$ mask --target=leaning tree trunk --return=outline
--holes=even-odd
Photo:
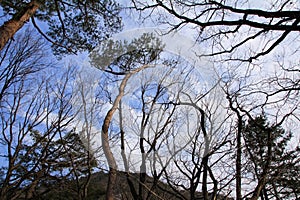
[[[27,6],[23,8],[18,12],[14,14],[12,18],[4,23],[0,28],[0,51],[1,51],[9,40],[12,39],[16,32],[23,27],[23,26],[35,13],[40,6],[40,5],[36,0],[32,0],[31,2],[27,4]]]
[[[112,108],[108,111],[104,120],[102,128],[102,135],[101,133],[102,141],[102,147],[107,161],[109,165],[109,178],[107,186],[106,196],[106,200],[113,200],[114,198],[114,188],[116,183],[117,175],[117,165],[109,143],[109,135],[108,137],[109,127],[111,122],[114,114],[117,109],[119,104],[121,100],[124,95],[124,93],[127,82],[132,75],[148,67],[150,65],[146,65],[127,73],[121,83],[119,88],[119,92],[115,100],[114,100]]]
[[[111,150],[111,148],[109,144],[109,135],[108,137],[109,127],[112,119],[115,112],[116,111],[121,100],[124,95],[124,92],[126,84],[132,73],[128,73],[122,81],[119,89],[119,93],[113,103],[113,107],[107,112],[102,128],[102,147],[106,158],[109,165],[109,179],[107,184],[106,195],[106,200],[113,200],[114,198],[114,188],[116,183],[117,175],[117,165],[113,154]]]

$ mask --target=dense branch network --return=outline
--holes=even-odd
[[[219,47],[219,49],[215,49],[210,53],[203,54],[200,56],[210,56],[231,53],[250,42],[260,37],[264,37],[268,33],[277,32],[277,36],[269,40],[259,52],[255,52],[253,55],[245,56],[248,58],[238,58],[237,60],[247,61],[251,62],[269,53],[273,50],[292,32],[300,32],[299,18],[300,12],[298,9],[292,10],[287,8],[293,4],[290,0],[280,3],[282,4],[271,10],[245,8],[237,3],[209,1],[166,1],[156,0],[156,4],[147,4],[136,0],[132,0],[135,8],[141,11],[147,10],[151,10],[151,13],[158,13],[159,16],[164,15],[171,16],[174,20],[169,20],[172,18],[161,18],[160,21],[167,24],[171,25],[173,31],[174,30],[179,29],[189,24],[199,28],[199,41],[201,42],[210,40]],[[242,39],[234,40],[237,34],[241,34],[245,32]],[[223,42],[228,40],[224,38],[232,38],[234,41],[229,44]],[[251,5],[251,2],[246,1]],[[165,22],[161,20],[166,19]],[[170,21],[176,21],[173,23]]]

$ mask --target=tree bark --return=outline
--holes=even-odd
[[[109,144],[109,138],[108,133],[110,124],[113,117],[113,115],[117,109],[119,104],[121,100],[124,95],[124,92],[126,84],[131,75],[129,72],[122,81],[119,89],[119,93],[115,100],[114,100],[112,108],[109,110],[104,120],[104,122],[102,128],[102,144],[103,150],[109,166],[109,178],[107,186],[106,196],[106,200],[113,200],[114,198],[114,187],[116,182],[117,170],[117,165]]]
[[[236,107],[233,106],[233,100],[228,94],[227,96],[227,100],[228,98],[230,108],[236,113],[237,117],[237,124],[238,128],[236,136],[237,143],[236,152],[236,200],[242,200],[242,190],[241,183],[242,165],[241,161],[242,153],[242,143],[241,145],[242,132],[243,118],[239,111]]]
[[[40,5],[41,4],[34,0],[31,1],[31,2],[27,4],[27,6],[23,8],[18,12],[9,20],[4,23],[0,28],[0,51],[1,51],[9,40],[12,39],[16,32],[23,27],[24,24],[29,21],[29,19],[33,16],[40,6]]]
[[[109,165],[109,178],[107,186],[106,196],[106,200],[113,200],[114,198],[114,187],[116,183],[117,173],[117,165],[109,144],[109,138],[108,133],[110,124],[112,119],[115,112],[118,108],[118,106],[121,100],[124,95],[125,89],[127,82],[132,75],[148,67],[150,65],[145,65],[131,72],[128,72],[125,76],[120,85],[119,92],[115,100],[114,100],[112,108],[107,112],[102,128],[102,135],[101,133],[102,141],[102,147],[107,161]]]
[[[238,112],[239,111],[236,111],[238,115],[238,123],[237,140],[236,157],[236,199],[238,200],[242,200],[242,192],[241,183],[242,166],[241,162],[242,150],[241,140],[242,134],[242,118]]]

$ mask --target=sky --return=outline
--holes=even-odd
[[[196,94],[192,97],[200,96],[202,92],[212,88],[221,74],[218,67],[230,68],[232,66],[213,63],[211,60],[197,57],[198,53],[207,50],[202,44],[196,43],[194,41],[193,35],[190,36],[189,27],[180,31],[172,33],[168,35],[161,35],[165,30],[165,26],[156,26],[150,21],[145,21],[142,25],[137,16],[129,11],[123,14],[124,30],[119,33],[114,34],[111,39],[116,40],[123,40],[130,41],[134,38],[140,36],[144,33],[155,33],[158,38],[166,45],[164,49],[164,58],[171,56],[178,56],[184,64],[180,65],[183,69],[187,66],[193,69],[193,74],[186,78],[186,76],[189,71],[185,71],[180,68],[171,72],[172,76],[165,79],[163,83],[167,86],[171,82],[176,82],[173,77],[176,77],[178,82],[172,86],[167,97],[170,96],[180,89],[180,84],[184,79],[185,89],[190,94]],[[102,80],[106,78],[101,71],[90,65],[87,52],[74,56],[69,56],[60,61],[62,66],[76,65],[79,69],[72,86],[76,88],[82,85],[87,99],[91,102],[87,106],[89,110],[99,114],[103,117],[111,105],[106,99],[101,102],[102,107],[94,108],[93,104],[97,99],[95,95],[99,89],[98,87]],[[140,128],[139,125],[141,121],[141,112],[134,108],[138,103],[138,98],[131,100],[135,97],[139,97],[140,84],[146,84],[148,80],[145,78],[151,76],[153,82],[158,82],[162,80],[166,72],[162,64],[158,70],[149,69],[145,70],[131,78],[127,85],[123,103],[125,116],[123,120],[131,124],[126,127],[129,132],[138,132]],[[274,66],[276,54],[272,54],[263,61],[264,68],[256,68],[251,71],[252,80],[246,83],[266,77],[272,74]],[[203,105],[206,103],[211,110],[216,109],[222,109],[226,106],[222,100],[225,97],[216,93],[205,98],[197,105]],[[101,116],[99,121],[92,122],[90,132],[97,134],[94,138],[95,146],[96,150],[101,144],[100,138]],[[298,130],[299,124],[296,119],[285,126],[298,133],[296,141],[292,146],[299,145],[300,138]],[[138,135],[130,135],[126,137],[128,146],[135,146],[139,140]],[[112,93],[112,97],[115,97],[118,91],[119,84],[113,84],[106,87]],[[122,165],[122,161],[118,144],[116,144],[114,151],[120,167]],[[139,149],[137,148],[132,150],[131,155],[132,162],[138,161],[137,157],[140,157]],[[195,129],[195,122],[188,127],[186,124],[177,129],[180,133],[190,129]],[[82,101],[77,93],[73,100],[74,107],[81,107]],[[246,71],[238,66],[237,71],[231,72],[236,75],[251,75]],[[217,123],[225,117],[227,113],[217,111],[215,115]],[[78,122],[76,126],[84,127],[83,113],[80,113],[77,118]],[[265,4],[268,1],[250,1],[258,8],[262,7],[258,2]],[[288,52],[293,51],[293,46],[280,48]],[[299,1],[295,1],[291,6],[299,9]],[[120,121],[116,112],[113,123],[116,124]],[[134,170],[138,170],[139,163],[137,162],[131,166]],[[118,135],[118,129],[113,127],[111,134]],[[186,110],[187,116],[191,117],[196,114]],[[158,126],[159,122],[153,121],[152,127]],[[163,114],[158,112],[153,118],[159,118],[159,114]],[[149,135],[154,132],[150,126],[149,131]],[[182,95],[180,99],[187,100],[186,96]],[[279,105],[287,109],[289,105]],[[103,162],[103,155],[99,153],[100,158]],[[258,46],[258,43],[253,43],[254,46]],[[179,140],[184,137],[180,134]],[[217,101],[211,101],[214,97]],[[125,0],[121,2],[129,3]],[[92,113],[93,112],[89,112],[89,117]],[[287,45],[292,43],[283,43]],[[297,105],[300,102],[296,101]],[[179,74],[183,72],[186,74]]]
[[[130,41],[134,38],[141,36],[144,33],[153,33],[166,45],[164,50],[167,54],[165,55],[177,55],[194,66],[197,71],[198,80],[191,78],[188,80],[198,82],[194,88],[200,88],[206,85],[205,87],[210,88],[215,84],[218,78],[223,75],[224,63],[221,64],[215,63],[207,58],[199,58],[198,55],[208,50],[206,45],[194,42],[195,30],[191,30],[189,26],[184,27],[179,31],[174,31],[167,35],[162,34],[166,32],[166,25],[157,25],[151,20],[146,20],[141,22],[141,18],[137,17],[137,14],[129,10],[125,10],[122,14],[123,17],[124,29],[119,33],[114,34],[111,39],[116,40],[123,40]],[[232,70],[232,65],[224,68],[234,72],[238,82],[233,84],[245,84],[245,85],[257,82],[269,76],[272,77],[275,71],[278,67],[274,58],[281,54],[280,49],[285,49],[287,55],[288,53],[293,50],[288,43],[282,43],[284,44],[269,55],[264,57],[259,63],[262,67],[257,67],[249,66],[249,71],[244,69],[245,65],[238,66],[236,70]],[[85,83],[92,83],[97,84],[97,80],[102,78],[101,72],[99,75],[93,67],[89,66],[89,59],[87,54],[78,54],[80,55],[67,57],[66,60],[71,60],[83,69],[80,73],[86,73],[90,75],[85,76],[79,75],[80,78],[86,77],[89,80]],[[273,1],[263,1],[251,0],[246,6],[257,8],[270,7]],[[251,50],[255,51],[262,48],[263,39],[249,43]],[[137,84],[136,77],[129,81],[127,88],[134,88]],[[299,8],[299,1],[293,1],[285,8]],[[279,104],[276,106],[280,106],[284,108],[281,115],[283,115],[290,110],[289,106]],[[118,90],[118,85],[110,86],[109,90],[115,95]],[[261,96],[255,96],[254,94],[253,99],[257,98],[257,103],[264,100]],[[296,127],[285,126],[297,133],[298,127],[295,123]],[[103,114],[110,108],[108,103],[103,110]],[[264,110],[271,114],[273,111],[273,107]],[[250,80],[243,80],[242,76],[251,76]],[[128,7],[129,1],[119,1]],[[250,108],[252,104],[250,100],[247,106]],[[275,100],[279,97],[273,96],[274,100]],[[98,137],[95,141],[99,142]],[[130,99],[130,93],[128,90],[129,96]],[[232,42],[229,39],[228,42]],[[232,89],[236,89],[234,86]],[[200,91],[196,91],[198,94]],[[259,114],[260,110],[257,111]],[[100,125],[98,125],[98,130]],[[232,63],[227,64],[231,65]]]

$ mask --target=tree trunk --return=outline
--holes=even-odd
[[[237,141],[236,159],[236,199],[238,200],[242,200],[242,195],[241,190],[242,192],[241,183],[241,173],[242,169],[241,160],[242,151],[241,140],[242,134],[241,136],[242,123],[242,119],[240,115],[238,113],[238,124]]]
[[[119,92],[115,100],[114,100],[112,108],[108,111],[104,120],[102,128],[102,135],[101,133],[102,141],[102,147],[107,161],[109,165],[110,172],[109,173],[109,179],[107,187],[106,196],[106,200],[113,200],[114,198],[114,187],[116,182],[117,176],[117,165],[109,144],[109,138],[108,133],[110,124],[114,114],[118,107],[121,100],[124,95],[124,93],[127,82],[132,75],[148,67],[148,65],[143,65],[143,66],[131,72],[128,72],[123,79],[121,83],[119,88]]]
[[[127,183],[129,187],[132,197],[134,200],[138,200],[138,196],[133,183],[130,178],[129,168],[128,163],[125,152],[125,132],[123,128],[123,124],[122,117],[123,116],[122,111],[122,102],[120,99],[119,106],[119,121],[120,125],[121,143],[121,155],[122,157],[125,170],[125,172],[124,174],[126,175]]]
[[[111,116],[110,119],[105,122],[102,129],[102,147],[109,165],[109,179],[107,185],[106,196],[106,200],[113,200],[114,198],[114,187],[116,183],[117,169],[117,165],[112,152],[111,151],[109,144],[108,131],[109,124],[112,117],[113,112],[108,112],[110,113],[106,116]]]
[[[205,112],[200,107],[199,110],[201,114],[201,122],[200,120],[201,126],[201,130],[202,130],[205,142],[205,147],[204,156],[202,161],[203,165],[203,183],[202,187],[203,197],[204,200],[208,200],[208,186],[207,188],[208,182],[207,183],[208,174],[208,170],[209,152],[209,142],[208,135],[206,130],[205,121]]]
[[[264,168],[261,176],[259,180],[252,196],[250,199],[251,200],[257,200],[259,197],[264,188],[267,181],[268,173],[269,172],[272,159],[272,146],[273,148],[272,142],[273,140],[271,134],[271,130],[267,129],[268,137],[268,148],[267,159],[266,164]]]
[[[109,110],[104,120],[104,122],[102,128],[102,136],[101,134],[102,140],[102,147],[109,166],[109,179],[107,184],[106,199],[107,200],[113,200],[114,198],[114,187],[116,183],[117,169],[117,165],[109,144],[109,138],[108,133],[110,124],[114,114],[118,107],[118,105],[122,98],[124,94],[124,90],[128,79],[129,79],[130,75],[127,75],[123,80],[120,87],[118,95],[113,103],[113,107]]]
[[[40,6],[40,4],[36,1],[34,0],[29,3],[28,3],[26,7],[23,8],[12,17],[13,18],[9,20],[4,23],[0,28],[0,51],[1,51],[9,40],[12,39],[16,32],[23,27],[23,26],[35,13]]]
[[[208,200],[209,196],[208,198],[208,189],[207,185],[208,185],[207,181],[208,173],[208,155],[204,155],[206,156],[203,159],[203,181],[202,188],[203,198],[204,200]]]
[[[237,143],[236,150],[236,200],[242,200],[242,194],[241,181],[242,165],[241,161],[242,153],[242,146],[241,142],[242,136],[242,131],[243,119],[238,109],[233,106],[233,100],[228,94],[227,99],[228,99],[230,108],[236,113],[237,117],[237,124],[238,128],[236,136]]]
[[[140,140],[140,150],[142,157],[142,162],[140,167],[140,171],[139,188],[139,199],[142,200],[144,199],[144,186],[146,179],[146,159],[144,145],[144,133],[145,127],[143,126],[141,131]]]
[[[101,133],[102,141],[102,147],[107,161],[109,165],[109,178],[107,186],[106,196],[106,200],[113,200],[114,198],[114,187],[116,183],[117,175],[117,165],[109,144],[109,138],[108,133],[110,124],[114,114],[117,109],[120,102],[124,94],[125,87],[129,78],[131,77],[131,75],[139,71],[144,68],[145,68],[145,66],[138,69],[133,72],[126,74],[126,75],[122,81],[119,89],[119,93],[113,103],[113,105],[111,109],[107,112],[102,128],[102,135]]]
[[[117,170],[114,168],[110,167],[109,176],[108,184],[107,185],[106,200],[114,200],[114,192],[117,176]]]

